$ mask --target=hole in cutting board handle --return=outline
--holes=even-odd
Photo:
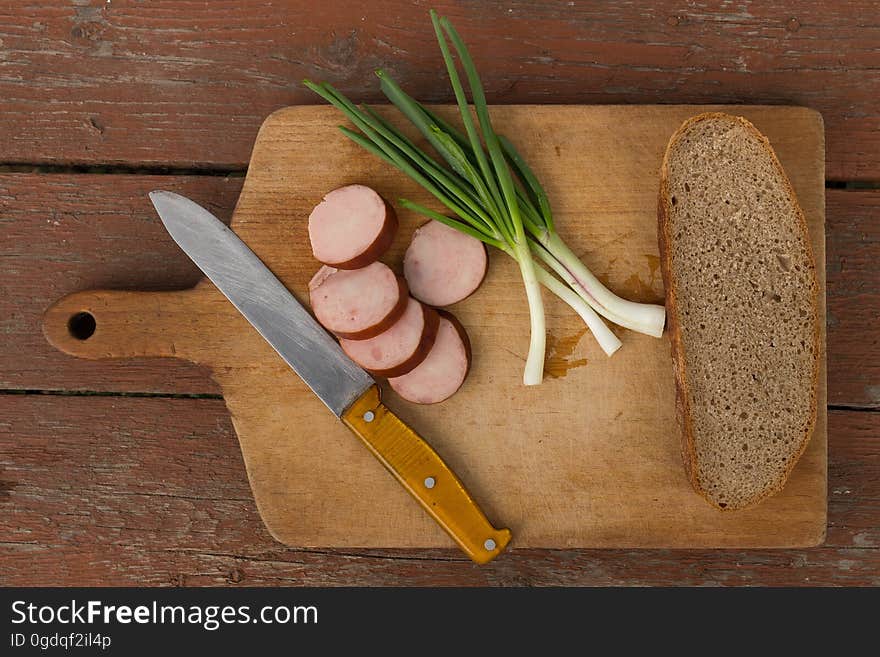
[[[76,313],[69,318],[67,326],[69,334],[76,339],[83,341],[87,340],[95,333],[96,327],[96,321],[94,317],[91,313],[83,311]]]

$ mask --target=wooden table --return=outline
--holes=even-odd
[[[51,3],[0,2],[0,328],[0,584],[5,585],[799,585],[879,585],[880,576],[880,102],[880,10],[874,0],[853,1],[831,9],[818,2],[735,3],[443,2],[237,2],[87,0]],[[215,384],[204,370],[176,361],[87,362],[64,357],[46,344],[39,329],[42,310],[64,294],[87,288],[175,289],[191,286],[200,276],[164,232],[145,195],[156,187],[181,191],[228,219],[241,186],[255,134],[263,118],[278,107],[316,100],[297,83],[305,76],[329,80],[358,100],[379,101],[373,68],[387,67],[424,101],[449,102],[448,84],[438,81],[439,57],[426,12],[430,4],[451,17],[472,48],[494,103],[758,103],[807,105],[823,112],[827,142],[827,262],[830,479],[828,538],[823,548],[777,551],[513,551],[489,566],[475,567],[455,551],[289,550],[270,539],[254,507],[235,435]]]

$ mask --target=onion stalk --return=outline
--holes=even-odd
[[[535,263],[535,272],[538,282],[572,308],[584,321],[605,353],[610,356],[619,349],[622,344],[615,334],[609,329],[589,304],[570,287],[551,275],[537,263]],[[441,222],[456,228],[455,222],[448,217],[406,199],[400,199],[401,206],[424,216]],[[502,251],[515,260],[516,256],[505,244],[493,244],[486,240],[482,240]]]
[[[603,285],[571,250],[556,232],[547,195],[537,178],[509,140],[499,134],[499,139],[508,160],[523,184],[519,200],[523,208],[524,225],[528,231],[533,252],[564,280],[575,292],[597,312],[610,321],[623,327],[655,337],[661,337],[665,324],[665,308],[661,305],[632,302],[616,295]],[[434,114],[429,115],[462,147],[466,146],[465,137],[452,126]]]
[[[305,85],[343,112],[358,131],[340,125],[340,130],[351,140],[412,178],[456,216],[448,217],[405,199],[400,200],[402,206],[448,225],[506,253],[518,263],[525,288],[530,315],[530,343],[522,382],[530,386],[542,381],[546,341],[546,331],[541,284],[568,304],[585,322],[606,354],[612,355],[622,344],[598,315],[629,329],[660,336],[666,319],[663,306],[634,303],[620,298],[607,289],[566,245],[556,232],[549,200],[537,178],[508,139],[494,132],[483,88],[469,52],[450,22],[431,11],[431,18],[458,105],[464,133],[407,95],[385,71],[376,71],[383,94],[414,125],[442,159],[445,165],[426,153],[371,107],[357,106],[329,84],[304,81]],[[476,117],[474,121],[452,50],[457,56],[469,88]],[[538,263],[543,263],[562,280],[556,278]]]

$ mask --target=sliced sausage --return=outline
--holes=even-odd
[[[486,273],[488,259],[485,245],[476,239],[433,219],[416,230],[404,258],[404,274],[411,294],[425,303],[435,306],[448,306],[464,299],[479,287]]]
[[[310,300],[313,311],[318,321],[326,328],[340,337],[353,340],[364,340],[377,336],[397,321],[406,309],[408,297],[406,283],[381,262],[375,262],[363,268],[354,270],[341,270],[325,266],[318,271],[309,283]]]
[[[413,298],[409,297],[406,309],[401,317],[389,328],[374,338],[363,340],[340,340],[340,345],[350,358],[376,376],[390,377],[401,376],[411,371],[425,359],[434,343],[439,326],[439,316],[436,311]]]
[[[456,318],[446,311],[439,310],[440,319],[438,331],[434,344],[424,361],[407,374],[389,379],[389,384],[396,393],[406,400],[421,404],[431,404],[445,401],[458,390],[464,381],[469,370],[471,358],[470,344],[466,331]]]
[[[310,214],[308,221],[308,232],[314,257],[324,264],[340,269],[357,269],[375,262],[391,245],[398,227],[398,223],[394,209],[376,192],[367,186],[354,184],[342,187],[329,192]]]

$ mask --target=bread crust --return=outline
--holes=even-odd
[[[819,369],[821,354],[821,331],[819,312],[819,291],[815,260],[807,222],[792,185],[768,139],[753,124],[743,117],[714,112],[698,114],[685,121],[669,140],[661,165],[657,215],[661,273],[664,284],[668,331],[670,339],[676,390],[676,413],[681,429],[681,448],[685,472],[695,491],[714,507],[723,511],[751,508],[782,489],[813,434],[816,422]],[[782,178],[805,240],[812,283],[812,298],[814,331],[813,342],[814,350],[810,410],[807,427],[782,476],[745,504],[722,507],[711,498],[699,480],[688,381],[677,299],[677,287],[671,264],[671,240],[670,220],[672,209],[669,187],[669,158],[678,141],[693,125],[705,120],[721,120],[741,125],[757,139]]]

